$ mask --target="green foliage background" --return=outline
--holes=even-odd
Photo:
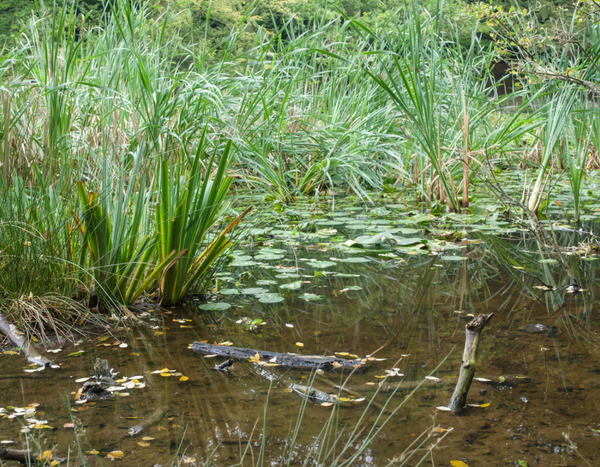
[[[250,47],[257,31],[261,29],[270,34],[282,29],[288,21],[295,21],[297,26],[305,25],[307,29],[315,18],[334,19],[336,8],[351,17],[359,15],[365,24],[380,22],[390,18],[393,12],[404,8],[407,3],[403,0],[240,0],[190,0],[186,2],[177,2],[166,0],[151,0],[151,5],[157,16],[168,10],[178,13],[175,21],[170,22],[170,34],[177,34],[201,47],[214,48],[217,54],[225,47],[224,42],[234,27],[240,30],[232,53],[236,54]],[[36,9],[37,0],[0,0],[0,45],[11,46],[11,37],[26,23]],[[471,30],[472,22],[466,14],[474,0],[450,0],[445,2],[447,7],[446,30],[452,33],[457,33],[467,40]],[[75,13],[86,15],[86,27],[101,23],[103,9],[111,4],[101,0],[69,0],[75,7]],[[534,3],[538,6],[538,17],[543,23],[558,18],[561,10],[570,10],[573,6],[569,0],[541,0]],[[531,8],[533,1],[492,0],[493,5],[501,5],[506,9],[515,4],[523,8]],[[50,9],[55,5],[47,0],[44,5]],[[64,0],[57,0],[56,5],[62,8]]]

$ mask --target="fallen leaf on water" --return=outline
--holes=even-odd
[[[436,382],[442,381],[441,380],[441,379],[436,377],[430,376],[425,376],[425,379],[430,380]]]
[[[39,456],[39,461],[52,461],[53,457],[52,455],[52,451],[48,450],[44,451]]]
[[[293,389],[291,388],[284,388],[283,391],[289,393],[293,392]]]
[[[107,456],[107,458],[112,459],[110,460],[123,459],[124,457],[124,453],[121,451],[111,451]]]
[[[33,428],[38,430],[45,429],[52,429],[52,427],[48,425],[41,423],[36,423],[33,427]]]
[[[169,373],[164,372],[159,374],[161,375],[159,376],[165,377],[169,377],[172,375]]]
[[[74,428],[74,424],[72,423],[65,423],[63,426],[63,428]]]
[[[337,355],[342,356],[347,356],[350,354],[347,352],[336,352]]]
[[[483,408],[491,406],[490,405],[490,403],[483,403],[485,404],[481,404],[482,409]]]
[[[127,348],[128,346],[128,344],[124,343],[119,344],[119,347],[122,348]]]
[[[441,433],[447,430],[445,430],[445,429],[439,426],[433,429],[435,430],[432,430],[436,433]]]
[[[285,326],[289,328],[293,328],[295,326],[292,324],[286,323]]]
[[[439,406],[435,408],[438,410],[443,411],[450,411],[452,410],[448,407],[443,406]]]
[[[137,444],[142,447],[149,447],[150,445],[150,443],[142,442],[138,442]]]
[[[374,382],[368,382],[364,384],[367,385],[371,386],[377,384]]]
[[[89,380],[90,378],[91,377],[87,377],[83,378],[80,378],[74,381],[77,383],[83,383]]]
[[[180,381],[185,381],[189,380],[189,377],[185,376],[181,376],[179,380]]]
[[[474,378],[474,380],[481,382],[491,382],[491,379],[485,378]]]
[[[20,353],[13,351],[4,351],[6,352],[2,352],[6,355],[17,355]]]
[[[451,460],[450,463],[453,467],[470,467],[465,462],[457,460]]]
[[[506,378],[504,376],[500,376],[499,378],[499,382],[501,383],[505,382]]]
[[[79,400],[80,397],[83,391],[83,388],[80,388],[77,392],[75,396],[75,401]]]
[[[304,347],[304,344],[300,342],[296,342],[296,343],[295,345],[299,347]]]
[[[184,464],[189,464],[197,462],[195,457],[189,457],[184,455],[182,458]]]
[[[328,407],[333,405],[333,403],[331,402],[326,402],[319,404],[324,407]]]
[[[213,358],[217,356],[216,354],[213,354],[209,355],[205,355],[204,358]]]
[[[99,454],[99,451],[95,450],[91,450],[93,451],[88,451],[88,454],[95,455]]]

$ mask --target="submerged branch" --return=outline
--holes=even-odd
[[[0,313],[0,333],[4,334],[15,346],[22,348],[27,359],[30,363],[34,363],[38,365],[48,365],[52,363],[47,357],[40,355],[24,336],[20,334],[16,326],[12,324],[6,319],[2,313]]]

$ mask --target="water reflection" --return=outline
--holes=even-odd
[[[432,454],[435,464],[448,465],[449,460],[465,458],[480,466],[526,460],[531,465],[579,465],[578,452],[592,465],[596,464],[600,419],[595,394],[598,388],[598,321],[594,315],[597,262],[568,258],[586,293],[567,294],[565,273],[550,262],[539,262],[544,253],[524,231],[489,235],[484,230],[464,227],[469,243],[446,242],[434,256],[424,250],[404,255],[385,245],[353,255],[368,258],[364,263],[335,262],[335,268],[312,269],[303,259],[325,261],[352,256],[338,244],[356,230],[336,225],[336,234],[291,236],[286,231],[271,229],[269,238],[243,252],[251,257],[264,246],[286,250],[283,259],[263,262],[274,267],[235,267],[221,279],[220,288],[264,288],[284,294],[282,303],[261,303],[250,293],[218,297],[234,305],[223,314],[198,310],[202,300],[189,302],[184,308],[155,311],[127,335],[115,332],[129,347],[119,348],[114,338],[89,340],[53,356],[63,368],[31,375],[23,373],[21,356],[1,356],[0,407],[40,404],[36,414],[54,428],[32,431],[44,449],[55,445],[60,456],[80,451],[73,430],[62,426],[74,421],[82,451],[99,451],[98,457],[86,454],[91,463],[111,465],[105,454],[118,449],[124,452],[123,465],[165,465],[186,461],[197,466],[210,459],[216,465],[236,465],[245,457],[247,463],[299,464],[311,456],[332,465],[384,466],[399,456],[422,432],[429,430],[428,447],[447,432],[432,427],[454,428]],[[396,367],[406,376],[387,379],[375,400],[381,407],[391,395],[390,409],[405,403],[363,453],[353,459],[353,450],[342,451],[344,443],[358,424],[364,438],[374,423],[381,424],[380,411],[366,408],[367,401],[333,408],[311,404],[285,389],[293,382],[305,385],[313,376],[315,387],[335,394],[349,373],[334,372],[317,375],[297,369],[267,368],[240,361],[225,375],[212,368],[223,359],[196,356],[188,347],[193,341],[228,342],[240,347],[311,354],[346,352],[364,357],[375,352],[387,361],[371,361],[345,383],[353,392],[371,398],[388,368]],[[457,374],[468,315],[492,311],[496,314],[481,338],[478,376],[492,380],[473,384],[469,400],[476,404],[491,404],[486,408],[471,408],[459,419],[434,408],[448,403]],[[106,358],[121,376],[143,375],[147,388],[93,404],[74,405],[75,379],[89,375],[96,357]],[[0,419],[0,439],[17,441],[16,446],[24,446],[21,418]],[[260,318],[267,323],[251,333],[235,322],[243,317]],[[578,233],[560,233],[560,245],[576,246],[583,240]],[[439,364],[439,382],[426,381],[414,396],[404,399]],[[300,290],[281,291],[277,284],[302,280]],[[151,373],[161,369],[175,370],[189,379]],[[141,423],[145,428],[134,437],[127,431]],[[422,455],[418,453],[402,465],[417,465]],[[320,295],[320,300],[300,300],[302,294]],[[547,292],[536,287],[543,283],[557,288]],[[258,280],[274,280],[276,285],[257,285]],[[356,220],[356,212],[346,208],[346,216]],[[285,271],[300,277],[277,278]],[[328,425],[333,429],[329,437],[321,435]],[[84,349],[78,358],[66,355]],[[423,225],[413,225],[423,235]]]

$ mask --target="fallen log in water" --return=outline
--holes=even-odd
[[[459,378],[450,402],[449,407],[454,414],[460,413],[466,405],[467,396],[476,371],[476,358],[480,334],[492,317],[493,313],[477,315],[473,320],[466,325],[466,332],[464,352],[460,369]]]
[[[331,356],[299,355],[293,354],[279,353],[252,349],[213,345],[199,342],[194,342],[191,347],[194,352],[200,353],[206,355],[214,355],[239,359],[254,359],[258,356],[257,363],[267,365],[291,367],[306,368],[320,368],[326,370],[344,367],[348,368],[361,366],[366,361],[361,359],[348,360]]]
[[[8,449],[0,448],[0,460],[7,461],[14,461],[22,463],[26,463],[28,465],[36,465],[36,459],[39,459],[39,455],[36,454],[29,450],[24,450]]]
[[[38,365],[49,365],[53,362],[47,358],[39,354],[19,332],[16,326],[12,324],[0,313],[0,333],[4,334],[15,346],[22,348],[27,359],[30,363],[34,363]]]

